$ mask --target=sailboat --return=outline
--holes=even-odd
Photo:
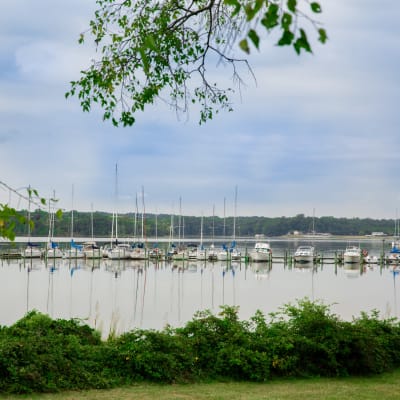
[[[145,217],[145,212],[144,193],[144,189],[142,186],[142,206],[141,229],[141,241],[137,241],[136,238],[137,228],[136,230],[138,208],[137,195],[136,198],[136,203],[135,222],[135,226],[134,231],[135,241],[132,246],[130,257],[135,260],[143,260],[147,259],[147,252],[145,246],[144,240],[145,234],[145,223],[144,225]]]
[[[118,216],[117,207],[115,207],[115,211],[113,213],[112,219],[111,248],[108,252],[108,258],[112,260],[129,259],[131,258],[131,246],[127,243],[121,243],[118,238]],[[116,163],[115,172],[115,202],[118,198],[118,167]]]
[[[399,228],[399,222],[397,208],[396,210],[396,215],[394,233],[393,239],[391,243],[391,247],[387,260],[389,264],[398,264],[400,261],[400,249]]]
[[[31,189],[29,185],[28,190],[28,194],[29,198],[28,203],[28,216],[27,220],[28,220],[27,224],[28,228],[28,241],[26,246],[21,252],[21,257],[26,258],[40,258],[42,254],[41,250],[38,244],[35,244],[31,242],[31,214],[30,210],[31,204]]]
[[[71,235],[70,248],[65,251],[64,256],[65,258],[72,259],[84,258],[83,246],[75,243],[74,238],[74,186],[72,186],[72,196],[71,217]]]
[[[188,259],[187,249],[185,247],[182,241],[180,240],[184,238],[184,219],[182,215],[182,201],[180,196],[180,205],[178,223],[178,249],[177,247],[172,255],[172,259],[176,261],[183,261]]]
[[[230,249],[229,249],[231,256],[231,260],[235,260],[236,261],[241,259],[241,254],[240,250],[236,247],[236,227],[237,207],[237,197],[238,189],[236,184],[235,189],[234,209],[233,228],[233,238]]]
[[[208,260],[212,261],[216,261],[218,258],[218,253],[214,245],[215,227],[215,205],[213,205],[213,210],[212,229],[212,244],[211,244],[209,249],[208,250]]]
[[[49,219],[49,230],[47,247],[45,251],[45,257],[48,258],[61,258],[63,257],[63,253],[56,242],[55,243],[53,239],[54,235],[55,214],[54,210],[53,203],[57,201],[55,198],[55,192],[53,192],[53,198],[49,200],[49,213],[48,211]]]
[[[94,231],[93,210],[93,204],[91,204],[91,240],[84,243],[83,244],[83,249],[84,255],[86,259],[99,259],[103,258],[103,249],[99,247],[94,239]]]
[[[158,246],[158,215],[156,211],[155,218],[155,242],[153,245],[152,249],[149,250],[149,258],[159,260],[164,258],[164,250]]]
[[[223,244],[221,249],[218,251],[217,255],[217,259],[220,261],[228,261],[229,258],[228,249],[226,246],[226,244]],[[226,207],[226,202],[224,197],[224,206],[223,225],[223,236],[225,240],[226,234],[226,227],[225,220],[226,220],[225,216],[226,212],[225,213]]]
[[[200,242],[200,244],[197,248],[196,255],[196,259],[198,260],[202,260],[202,261],[207,259],[207,253],[205,247],[204,249],[203,240],[203,214],[202,212],[201,221]]]

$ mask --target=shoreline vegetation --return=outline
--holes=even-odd
[[[203,236],[205,240],[216,239],[245,239],[253,239],[260,235],[266,237],[283,237],[313,239],[331,239],[335,237],[359,237],[366,238],[371,237],[380,239],[395,236],[398,231],[396,220],[389,219],[353,218],[338,218],[330,216],[315,218],[300,214],[293,217],[263,217],[259,216],[245,217],[229,217],[223,218],[216,216],[183,216],[167,214],[152,214],[140,215],[133,213],[118,214],[118,233],[120,238],[138,237],[143,234],[147,238],[166,238],[171,236],[171,228],[176,238],[181,231],[181,238],[200,238],[201,226],[203,226]],[[90,236],[110,238],[113,220],[113,214],[104,212],[79,212],[74,210],[72,218],[72,212],[65,211],[54,223],[54,237],[69,237],[71,232],[71,221],[73,217],[74,228],[74,237],[77,239]],[[33,225],[30,231],[32,237],[47,237],[49,229],[49,213],[40,209],[29,213],[29,219]],[[13,229],[16,236],[28,236],[27,222],[14,221],[16,225]],[[28,215],[28,211],[20,210],[21,215]]]
[[[331,312],[329,306],[306,298],[294,304],[287,304],[267,317],[258,311],[248,320],[239,320],[237,307],[223,306],[217,315],[207,311],[197,312],[191,321],[179,329],[168,326],[161,331],[136,329],[118,336],[112,333],[106,340],[102,340],[100,333],[78,320],[53,320],[48,316],[32,310],[10,327],[0,326],[0,393],[7,394],[64,392],[47,398],[103,398],[125,398],[133,395],[142,398],[221,398],[290,398],[296,392],[304,391],[303,397],[296,395],[295,399],[308,398],[318,392],[318,398],[347,398],[370,398],[374,390],[386,399],[400,390],[397,383],[400,372],[400,324],[398,318],[382,319],[378,312],[364,313],[347,323]],[[273,387],[277,388],[276,397],[267,397]],[[363,386],[364,397],[353,388]],[[373,385],[375,389],[364,390],[367,385]],[[94,389],[114,389],[102,392]],[[380,388],[383,381],[386,389]]]

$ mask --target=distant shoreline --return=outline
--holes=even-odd
[[[239,242],[249,242],[251,243],[259,241],[278,241],[282,240],[287,241],[360,241],[391,242],[394,238],[391,236],[377,236],[367,235],[363,236],[357,235],[284,235],[280,236],[256,236],[237,237],[234,239],[231,237],[207,237],[203,238],[203,242],[212,243],[228,243],[234,241]],[[134,242],[167,243],[171,242],[171,238],[167,237],[149,237],[142,240],[141,238],[125,237],[120,237],[118,241],[125,242]],[[26,243],[30,241],[34,243],[46,243],[49,241],[48,237],[33,237],[29,238],[24,236],[17,236],[13,242],[0,238],[0,243],[8,244],[17,243]],[[112,241],[112,239],[108,237],[97,237],[93,238],[89,237],[75,237],[74,242],[79,243],[94,241],[101,243],[108,243]],[[180,242],[185,243],[196,242],[200,242],[200,237],[187,237],[182,239],[174,238],[173,242],[176,243]],[[72,239],[69,237],[54,237],[52,241],[60,243],[69,243]]]

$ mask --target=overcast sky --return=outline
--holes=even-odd
[[[64,96],[70,81],[79,78],[79,71],[89,65],[92,55],[88,49],[77,44],[79,34],[86,29],[94,9],[94,0],[15,0],[2,3],[0,17],[0,180],[17,189],[32,185],[46,198],[55,191],[61,208],[87,211],[91,209],[112,211],[116,206],[119,212],[134,211],[136,195],[144,188],[146,211],[160,213],[179,212],[179,198],[185,215],[212,215],[214,205],[216,215],[223,216],[225,199],[226,215],[233,215],[235,185],[238,189],[237,215],[290,216],[301,214],[317,216],[395,218],[400,202],[400,187],[397,181],[400,163],[400,23],[400,1],[347,0],[321,1],[323,11],[322,18],[330,39],[325,46],[315,43],[313,55],[305,54],[299,57],[290,49],[275,48],[273,40],[265,42],[262,51],[251,58],[257,83],[245,75],[247,87],[234,97],[234,112],[221,114],[205,125],[199,126],[198,117],[193,111],[187,118],[177,118],[175,113],[159,102],[137,116],[137,122],[132,128],[115,128],[97,112],[83,113],[76,99],[66,100]],[[0,186],[0,203],[11,201],[12,206],[26,206],[18,202],[16,197]],[[118,163],[118,201],[115,200],[115,167]],[[222,66],[219,74],[226,74]]]

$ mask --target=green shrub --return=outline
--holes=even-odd
[[[159,382],[182,382],[192,380],[194,373],[194,358],[186,340],[182,336],[175,335],[174,330],[167,329],[161,332],[150,330],[137,330],[127,333],[116,339],[111,340],[109,344],[115,348],[116,356],[113,362],[114,367],[126,381],[132,381],[145,380]]]
[[[106,341],[102,341],[99,333],[77,320],[54,320],[33,310],[11,327],[0,327],[0,391],[19,393],[99,388],[103,388],[140,381],[163,382],[183,382],[216,379],[226,379],[252,381],[264,381],[272,377],[368,375],[380,373],[400,366],[400,322],[396,319],[381,320],[378,313],[364,314],[350,322],[341,321],[326,305],[304,299],[284,306],[276,313],[271,313],[268,319],[259,311],[248,321],[239,321],[237,307],[223,307],[217,316],[207,311],[198,312],[184,327],[174,329],[170,327],[161,331],[137,329],[117,337],[111,337]]]
[[[99,334],[87,326],[76,320],[53,320],[48,316],[32,311],[11,327],[2,329],[0,339],[0,390],[21,393],[34,391],[43,392],[65,389],[96,387],[103,387],[108,385],[101,379],[101,367],[96,361],[97,347],[101,347],[102,343]]]

